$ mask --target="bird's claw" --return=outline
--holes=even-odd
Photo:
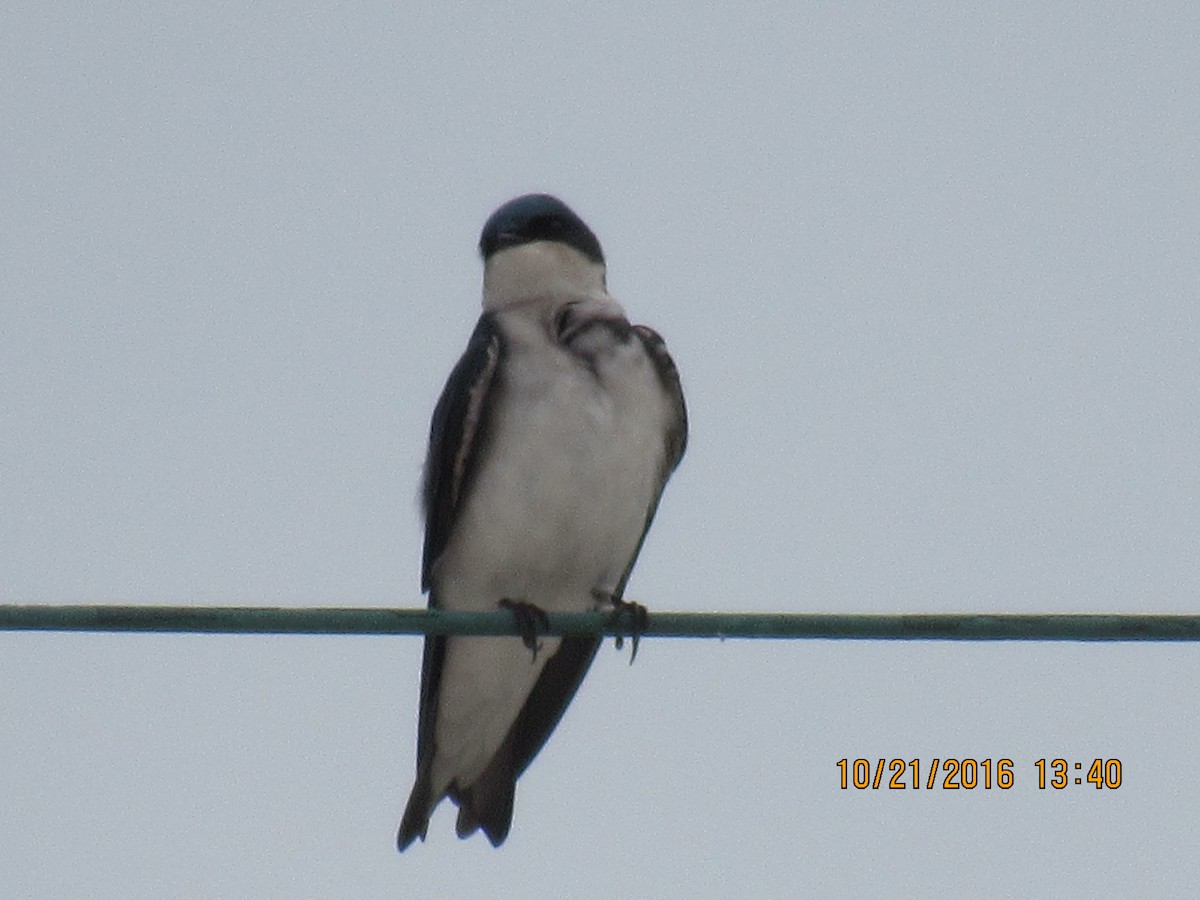
[[[649,615],[647,607],[634,601],[628,601],[610,592],[595,589],[592,594],[600,601],[613,607],[612,624],[617,626],[625,616],[628,620],[631,648],[630,665],[635,661],[641,635],[646,631],[649,623]],[[623,648],[625,635],[618,633],[615,637],[615,645],[618,650]]]
[[[498,603],[499,607],[508,610],[512,614],[521,639],[524,646],[531,651],[534,663],[542,644],[537,638],[539,632],[543,632],[549,629],[549,618],[545,610],[527,601],[502,598]]]

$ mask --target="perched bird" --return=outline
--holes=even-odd
[[[493,845],[503,843],[511,826],[515,784],[561,718],[598,649],[600,637],[537,637],[547,613],[621,607],[623,592],[669,476],[685,451],[687,418],[678,373],[659,335],[646,326],[630,324],[621,305],[607,293],[602,247],[589,227],[558,198],[532,193],[502,205],[485,223],[478,246],[484,262],[483,311],[464,354],[453,370],[434,410],[422,492],[426,524],[422,578],[431,608],[460,611],[512,610],[524,637],[428,636],[424,642],[416,778],[397,836],[400,851],[426,832],[433,809],[448,795],[458,806],[457,833],[463,838],[482,828]]]

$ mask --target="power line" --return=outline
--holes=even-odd
[[[646,637],[873,640],[1000,641],[1200,641],[1200,615],[1044,614],[905,614],[897,615],[774,613],[653,612],[641,634]],[[516,635],[514,618],[507,612],[457,612],[404,609],[320,607],[242,607],[53,605],[0,605],[0,631],[144,632],[242,634],[375,635],[453,634],[464,635]],[[549,613],[547,635],[580,634],[631,635],[629,619],[614,621],[611,613]]]

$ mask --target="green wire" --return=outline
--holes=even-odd
[[[880,640],[1023,641],[1200,641],[1200,615],[1047,614],[920,614],[882,615],[779,613],[651,612],[642,637]],[[514,617],[507,612],[457,612],[399,609],[319,607],[225,607],[0,605],[0,631],[151,632],[171,633],[398,635],[402,634],[517,635]],[[550,613],[547,635],[582,634],[631,635],[631,625],[627,615],[616,621],[611,613]]]

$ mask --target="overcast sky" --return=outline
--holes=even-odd
[[[558,193],[590,223],[607,250],[610,289],[635,319],[662,331],[684,377],[692,437],[630,584],[629,596],[659,610],[1196,612],[1200,593],[1200,14],[1194,4],[1012,4],[590,4],[567,14],[558,4],[150,5],[18,4],[0,22],[0,602],[419,606],[421,526],[415,497],[433,404],[479,313],[478,229],[497,204],[531,189]],[[1195,764],[1200,647],[645,640],[635,665],[607,644],[558,730],[519,784],[512,835],[502,848],[455,838],[451,803],[438,809],[425,842],[397,855],[394,832],[414,774],[419,638],[0,634],[0,893],[9,898],[790,897],[1192,896],[1200,876],[1200,771]],[[1011,790],[840,791],[838,759],[1013,759]],[[1038,790],[1036,759],[1121,760],[1120,789]]]

